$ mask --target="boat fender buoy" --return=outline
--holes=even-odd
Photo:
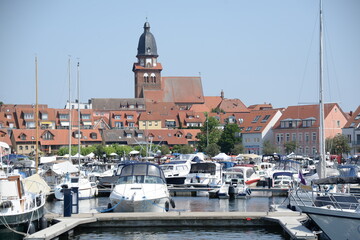
[[[246,191],[247,194],[250,195],[251,195],[251,189],[247,188]]]
[[[36,232],[35,224],[32,222],[30,222],[28,226],[28,234],[30,234],[30,235]]]
[[[37,196],[36,199],[36,205],[38,208],[41,204],[41,200],[40,196]]]
[[[48,227],[48,223],[47,219],[43,216],[44,217],[40,218],[39,223],[41,231],[42,230]]]
[[[172,208],[175,208],[175,202],[171,197],[170,201],[170,205],[171,203]]]
[[[167,200],[165,203],[165,211],[168,212],[169,210],[169,203]]]
[[[4,201],[0,203],[0,208],[9,208],[13,206],[11,205],[13,205],[11,201]]]

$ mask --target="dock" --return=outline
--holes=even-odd
[[[280,225],[289,236],[293,239],[299,240],[304,239],[317,239],[317,236],[311,231],[302,225],[300,221],[306,219],[306,215],[303,215],[299,212],[286,211],[276,212],[179,212],[173,211],[165,213],[142,212],[136,213],[88,213],[74,214],[70,217],[62,217],[61,215],[51,214],[45,216],[49,222],[56,223],[51,226],[26,237],[25,239],[32,240],[49,240],[69,231],[77,227],[86,228],[116,227],[117,228],[142,227],[225,227],[240,227],[253,226],[258,227]]]

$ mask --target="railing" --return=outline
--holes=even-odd
[[[302,189],[301,186],[295,190],[289,192],[290,201],[294,201],[292,205],[299,206],[297,205],[308,206],[325,207],[330,208],[334,208],[342,211],[347,210],[360,210],[360,196],[354,194],[346,193],[334,193],[327,191],[319,191]]]

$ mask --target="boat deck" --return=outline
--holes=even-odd
[[[292,239],[317,239],[317,237],[313,232],[302,226],[299,221],[307,217],[298,212],[286,211],[288,212],[179,212],[157,213],[88,213],[74,214],[70,217],[62,217],[61,215],[47,214],[46,217],[49,221],[59,222],[45,229],[28,236],[24,239],[29,239],[45,240],[54,238],[80,225],[84,228],[105,227],[154,227],[152,226],[160,227],[164,226],[171,227],[214,227],[257,226],[259,227],[280,224]]]

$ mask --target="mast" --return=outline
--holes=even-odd
[[[79,61],[77,64],[77,83],[78,87],[77,85],[78,94],[77,92],[78,96],[78,157],[79,171],[80,169],[80,81],[79,76],[80,78],[79,73]]]
[[[35,71],[36,89],[36,97],[35,114],[36,132],[36,137],[35,135],[36,143],[36,151],[35,158],[36,170],[36,174],[38,171],[38,138],[39,126],[38,121],[39,123],[38,114],[38,66],[37,57],[35,57]]]
[[[320,0],[320,32],[319,30],[320,36],[320,49],[319,58],[320,62],[319,83],[319,119],[320,123],[319,130],[319,141],[320,163],[320,173],[319,178],[325,178],[326,176],[326,163],[325,146],[325,142],[324,121],[324,112],[323,91],[323,26],[322,5],[322,0]]]
[[[71,105],[71,62],[70,57],[69,55],[68,64],[68,68],[69,92],[69,124],[69,156],[69,161],[71,161],[71,148],[72,128],[72,122]]]

